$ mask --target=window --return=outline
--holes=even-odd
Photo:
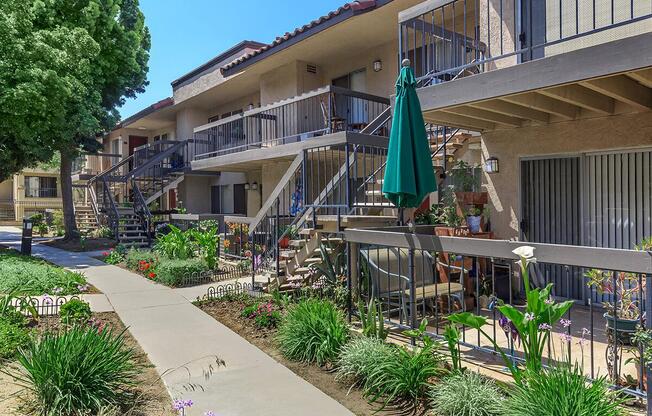
[[[153,141],[155,142],[160,141],[164,141],[168,140],[168,135],[166,132],[165,134],[159,135],[154,136]]]
[[[116,140],[111,141],[111,153],[114,154],[121,154],[120,147],[120,139],[116,139]]]
[[[57,177],[52,177],[25,176],[25,196],[35,198],[57,198]]]

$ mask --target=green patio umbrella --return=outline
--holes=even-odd
[[[428,140],[419,100],[416,91],[416,78],[408,60],[404,60],[400,74],[396,84],[396,95],[390,139],[382,190],[386,198],[399,208],[414,208],[419,206],[427,195],[437,189]]]

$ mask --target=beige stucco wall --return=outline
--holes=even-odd
[[[5,181],[0,183],[0,200],[12,200],[13,198],[13,179],[9,179]]]
[[[176,137],[179,139],[187,139],[193,137],[193,129],[198,126],[206,124],[209,116],[206,110],[195,108],[186,108],[179,111],[176,115]]]
[[[519,237],[520,205],[519,201],[520,193],[519,186],[520,160],[527,157],[576,154],[599,151],[614,150],[642,147],[652,147],[652,112],[589,119],[543,126],[522,128],[485,133],[482,137],[482,148],[483,158],[498,157],[501,171],[495,174],[484,174],[484,185],[489,193],[490,205],[490,216],[492,228],[498,237],[509,239]]]

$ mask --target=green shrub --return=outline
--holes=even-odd
[[[117,250],[111,250],[103,253],[104,258],[103,259],[104,262],[108,264],[114,265],[119,264],[125,261],[125,255],[121,252]]]
[[[279,325],[278,339],[281,352],[289,359],[304,362],[316,362],[319,366],[335,362],[343,345],[348,341],[349,329],[342,314],[333,303],[324,300],[312,299],[307,299],[289,308],[288,312]]]
[[[154,262],[155,263],[158,259],[157,255],[149,250],[142,250],[132,249],[127,252],[125,259],[126,266],[131,270],[140,271],[139,268],[140,262],[143,261],[150,263]]]
[[[0,318],[0,359],[9,359],[15,356],[19,348],[24,348],[31,342],[30,331],[23,324],[12,319],[12,320]]]
[[[96,414],[104,407],[125,404],[130,398],[129,390],[136,384],[136,378],[141,369],[135,363],[133,350],[125,347],[124,333],[115,335],[110,331],[101,331],[87,327],[75,327],[60,334],[46,334],[38,341],[31,342],[27,348],[20,351],[18,357],[19,369],[12,375],[25,387],[34,394],[44,415],[77,415]]]
[[[397,351],[396,346],[386,343],[380,339],[363,336],[352,340],[342,348],[338,365],[336,379],[353,383],[364,382],[375,366],[380,362],[389,360],[393,361]]]
[[[217,254],[219,243],[219,236],[216,227],[211,227],[201,230],[191,230],[191,236],[198,248],[199,255],[204,261],[210,269],[214,269],[217,264]]]
[[[71,326],[86,323],[92,316],[90,305],[86,302],[76,299],[72,299],[64,304],[60,307],[60,319],[63,324]]]
[[[191,276],[192,274],[204,272],[208,270],[208,266],[200,259],[191,259],[181,260],[165,258],[161,258],[156,266],[156,281],[168,286],[173,287],[180,286],[185,278]]]
[[[404,331],[414,337],[422,339],[423,347],[413,350],[402,347],[396,349],[396,353],[372,367],[363,385],[363,395],[372,403],[382,401],[381,409],[390,404],[405,411],[414,411],[420,407],[430,388],[432,380],[444,373],[441,365],[443,358],[437,351],[442,345],[434,342],[425,332],[427,322],[424,318],[419,330]]]
[[[251,318],[255,317],[256,312],[258,308],[259,303],[257,302],[250,305],[246,306],[245,306],[241,312],[241,317],[246,318]]]
[[[37,228],[40,225],[45,224],[45,217],[43,213],[38,213],[31,215],[29,218],[33,224],[33,228]]]
[[[589,383],[578,367],[571,368],[565,367],[553,368],[537,374],[527,374],[523,383],[516,386],[511,396],[505,401],[501,415],[512,416],[582,415],[603,416],[618,416],[627,414],[620,407],[624,402],[613,392],[609,389],[605,376]]]
[[[182,231],[177,227],[170,224],[169,226],[170,232],[167,234],[158,234],[154,248],[154,249],[163,256],[172,259],[184,260],[192,257],[194,252],[194,243],[191,237],[193,232],[186,232]]]
[[[493,381],[477,373],[467,371],[465,372],[454,372],[433,387],[430,392],[431,406],[433,410],[433,415],[442,416],[499,416],[503,399],[498,388]]]
[[[86,279],[81,273],[69,271],[34,257],[24,256],[13,250],[6,250],[0,249],[0,293],[8,293],[15,288],[19,288],[19,295],[39,295],[56,292],[57,295],[68,295],[80,293],[78,287],[86,284]]]

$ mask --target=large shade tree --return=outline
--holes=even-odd
[[[137,0],[1,0],[0,5],[0,181],[26,167],[51,160],[55,154],[60,154],[60,171],[66,238],[74,238],[78,235],[74,215],[71,175],[72,162],[81,152],[98,150],[97,137],[113,128],[119,119],[118,109],[126,99],[145,90],[149,56],[150,36]]]

